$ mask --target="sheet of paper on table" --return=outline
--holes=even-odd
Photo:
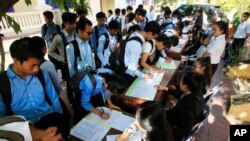
[[[111,128],[107,126],[103,126],[97,123],[87,119],[83,118],[76,126],[71,129],[70,134],[82,140],[87,141],[100,141],[107,133],[110,129]],[[97,133],[99,134],[96,134]]]
[[[104,120],[99,117],[98,115],[91,113],[86,116],[86,118],[96,122],[100,124],[105,124],[103,125],[109,126],[120,131],[122,131],[129,125],[136,120],[135,119],[135,118],[122,114],[122,113],[115,110],[112,110],[112,111],[108,108],[104,107],[100,107],[104,110],[104,112],[109,114],[110,118],[108,120]],[[99,106],[98,109],[100,108]]]
[[[143,132],[137,132],[135,133],[127,139],[129,140],[127,141],[141,141],[142,133]],[[119,136],[117,135],[109,135],[106,137],[106,141],[116,141],[116,138]]]
[[[170,69],[176,69],[177,67],[173,59],[170,63],[166,62],[164,58],[160,57],[157,63],[156,62],[156,66],[157,68]]]
[[[127,91],[125,95],[128,96],[142,99],[149,100],[154,100],[155,94],[156,96],[157,88],[156,89],[155,85],[159,85],[163,77],[165,72],[159,73],[155,73],[154,71],[153,76],[154,77],[150,79],[138,78],[136,79],[130,87],[128,91]]]

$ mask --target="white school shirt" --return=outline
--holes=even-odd
[[[223,34],[217,37],[212,37],[212,40],[211,38],[210,42],[207,47],[207,50],[210,54],[211,60],[211,64],[218,64],[220,61],[222,55],[225,49],[226,42],[225,38],[225,34]]]
[[[146,17],[148,18],[148,22],[156,20],[155,19],[155,12],[152,11],[152,12],[147,13]]]
[[[133,40],[126,43],[125,52],[124,61],[125,65],[127,68],[126,73],[132,76],[144,77],[145,74],[142,71],[138,70],[138,65],[140,57],[142,53],[142,46],[138,41],[134,40]],[[145,42],[145,40],[143,36],[138,32],[137,31],[133,33],[132,33],[130,37],[129,38],[136,36],[139,36],[137,37],[141,38],[142,42]]]
[[[11,131],[16,132],[20,134],[24,137],[24,141],[32,141],[32,137],[29,125],[30,123],[29,121],[25,121],[23,122],[13,122],[0,126],[0,130],[7,131]],[[2,140],[0,136],[0,140],[3,141],[8,141],[4,139],[3,138]]]
[[[246,21],[245,22],[241,22],[238,27],[234,35],[234,38],[246,38],[246,34],[249,33],[250,33],[250,23]]]
[[[128,31],[130,27],[134,25],[138,25],[138,23],[134,20],[130,22],[126,25],[127,32]]]
[[[149,56],[153,54],[154,53],[156,48],[155,45],[155,40],[151,40],[153,41],[153,48],[150,42],[147,42],[147,41],[142,44],[143,53],[147,53]]]
[[[197,59],[198,58],[199,58],[203,56],[203,55],[206,51],[206,46],[203,45],[202,44],[196,52]]]

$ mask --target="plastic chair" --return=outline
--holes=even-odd
[[[220,82],[210,90],[208,94],[204,97],[205,103],[208,103],[213,96],[217,94],[217,93],[223,86],[223,82]]]

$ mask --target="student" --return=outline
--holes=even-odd
[[[24,141],[40,141],[38,140],[47,141],[58,141],[67,140],[69,135],[70,129],[70,127],[68,121],[64,118],[62,114],[58,113],[50,113],[41,118],[40,120],[34,123],[33,123],[29,121],[25,121],[25,117],[15,116],[6,117],[2,119],[0,119],[0,120],[5,121],[13,119],[14,121],[9,123],[3,124],[5,125],[0,126],[0,130],[3,131],[8,131],[20,134],[23,137]],[[14,118],[20,120],[15,122]],[[1,141],[1,136],[0,139]]]
[[[139,137],[141,138],[135,138],[139,141],[139,140],[148,141],[172,141],[172,133],[167,121],[166,120],[165,112],[163,107],[158,103],[154,101],[147,101],[140,105],[136,112],[136,121],[124,130],[122,134],[117,137],[117,141],[127,141],[136,137],[134,137],[135,133],[140,135]]]
[[[212,37],[206,34],[203,34],[200,40],[201,47],[200,45],[199,49],[196,51],[196,55],[198,59],[199,58],[203,56],[203,55],[206,51],[207,45],[208,45],[211,38]]]
[[[42,117],[48,114],[53,112],[57,112],[62,113],[62,109],[58,99],[58,96],[51,81],[49,74],[45,71],[39,70],[39,66],[43,58],[42,52],[38,52],[34,45],[33,41],[28,37],[14,41],[10,47],[10,53],[14,63],[9,65],[7,70],[6,75],[1,74],[1,80],[6,76],[9,81],[11,95],[11,99],[7,98],[8,93],[2,91],[7,84],[2,84],[3,80],[0,81],[1,83],[0,87],[2,87],[0,93],[1,93],[0,100],[0,117],[3,117],[11,115],[20,115],[33,122],[37,121]],[[39,74],[43,78],[46,83],[42,84],[41,80],[39,78]]]
[[[68,42],[70,42],[74,40],[75,38],[75,32],[74,34],[76,23],[77,17],[75,14],[68,12],[64,12],[62,15],[63,27],[64,27],[61,33],[55,36],[51,45],[49,48],[48,53],[49,60],[54,64],[57,70],[60,69],[62,72],[63,79],[66,80],[68,79],[68,75],[66,63],[65,52],[65,48]]]
[[[133,7],[129,5],[128,7],[127,5],[126,11],[127,9],[127,14],[134,12],[133,11]]]
[[[63,91],[60,80],[58,76],[58,74],[52,62],[49,61],[44,59],[44,57],[43,58],[39,68],[42,70],[44,70],[48,71],[49,74],[53,84],[57,93],[57,94],[61,94]],[[46,45],[44,41],[41,37],[37,36],[35,36],[31,38],[33,42],[33,44],[37,44],[36,49],[37,47],[38,51],[42,52],[44,56],[45,56],[47,52],[47,50]]]
[[[155,17],[154,6],[151,5],[149,11],[146,16],[147,16],[149,22],[150,21],[154,21],[155,19]]]
[[[89,12],[85,9],[79,9],[76,11],[78,19],[82,18],[86,18],[86,17],[88,13]]]
[[[127,34],[128,32],[130,28],[130,27],[137,26],[138,26],[139,29],[141,30],[143,29],[140,29],[139,23],[141,23],[144,19],[144,18],[146,15],[145,11],[146,10],[142,9],[137,8],[135,12],[135,16],[134,20],[126,25],[127,32],[126,30]]]
[[[85,70],[89,68],[95,69],[94,59],[92,54],[90,46],[88,41],[89,41],[93,32],[92,23],[91,21],[85,18],[86,19],[82,19],[78,20],[76,27],[77,37],[76,35],[76,40],[79,50],[79,56],[75,56],[74,52],[74,47],[72,42],[68,44],[66,48],[67,58],[68,68],[70,77],[72,77],[76,72]],[[75,58],[75,57],[76,57],[76,61]]]
[[[92,33],[91,40],[91,45],[90,43],[92,51],[92,52],[96,54],[97,52],[98,44],[98,40],[100,36],[104,34],[107,30],[107,25],[105,23],[106,16],[104,12],[98,12],[96,15],[97,25],[94,26],[93,35]]]
[[[121,11],[122,15],[121,20],[121,31],[123,31],[126,27],[126,9],[122,9]]]
[[[154,40],[144,42],[142,46],[143,48],[143,52],[142,54],[140,63],[142,67],[155,72],[163,72],[163,70],[154,66],[156,62],[157,62],[161,55],[161,51],[164,50],[166,49],[164,48],[169,48],[171,44],[170,38],[168,37],[164,34],[161,34]]]
[[[107,24],[112,20],[113,16],[113,12],[110,8],[108,11],[107,18]]]
[[[164,13],[163,17],[162,17],[158,19],[158,23],[161,27],[166,23],[172,23],[172,20],[170,16],[171,16],[172,11],[170,9],[166,9],[164,12]]]
[[[50,11],[47,11],[43,12],[43,15],[46,23],[42,26],[41,31],[42,38],[46,41],[47,45],[47,47],[51,47],[50,46],[53,40],[54,36],[60,32],[61,32],[61,30],[60,26],[54,23],[53,20],[53,13]]]
[[[112,20],[116,20],[121,26],[121,16],[120,18],[121,10],[118,8],[116,8],[115,11],[115,15],[112,19]]]
[[[196,73],[204,76],[205,77],[206,77],[208,88],[210,88],[212,80],[212,74],[211,65],[211,61],[210,57],[201,57],[196,60],[194,62],[192,66],[192,71]]]
[[[174,107],[166,112],[166,116],[169,123],[172,128],[173,128],[174,140],[179,141],[190,135],[192,129],[194,125],[200,122],[201,122],[203,115],[205,104],[202,93],[203,93],[204,89],[206,89],[206,81],[204,77],[203,76],[193,72],[188,72],[190,73],[185,73],[185,74],[180,83],[180,89],[181,91],[176,92],[176,90],[170,89],[168,87],[162,86],[158,86],[158,90],[166,90],[170,93],[175,95],[176,100],[174,101],[178,101]]]
[[[207,47],[207,51],[203,54],[203,58],[204,57],[210,56],[211,60],[212,68],[212,75],[214,74],[217,68],[220,61],[222,55],[225,49],[226,41],[226,35],[228,30],[228,26],[225,22],[221,21],[219,21],[213,25],[213,33],[212,31],[213,36],[210,41],[210,42]]]
[[[126,68],[127,66],[127,69],[124,75],[127,80],[128,80],[128,84],[131,84],[137,76],[141,78],[152,78],[152,74],[146,74],[139,70],[138,69],[139,60],[142,52],[142,44],[139,42],[135,40],[130,40],[132,41],[127,42],[125,47],[125,51],[124,62]],[[159,33],[160,35],[160,28],[156,21],[150,21],[142,31],[137,31],[131,34],[128,38],[135,37],[135,36],[139,37],[142,41],[143,42],[145,42],[145,38],[147,40],[151,40],[158,36]]]
[[[109,57],[111,53],[114,49],[114,48],[117,44],[118,43],[118,39],[117,34],[119,30],[119,24],[118,22],[113,20],[113,21],[110,22],[108,26],[108,30],[105,34],[107,35],[101,35],[98,42],[99,42],[98,45],[97,53],[98,57],[101,62],[101,66],[104,67],[109,67]]]
[[[243,47],[245,41],[249,36],[250,38],[250,23],[248,22],[249,14],[250,16],[249,12],[245,12],[242,14],[241,21],[241,22],[237,28],[237,29],[233,37],[234,39],[233,38],[233,42],[232,46],[235,51],[238,51],[240,47]]]
[[[97,74],[93,75],[96,85],[94,88],[91,77],[89,75],[85,75],[81,81],[80,82],[79,89],[81,90],[81,94],[77,94],[75,98],[77,101],[78,99],[80,103],[74,105],[74,122],[76,123],[79,121],[90,112],[91,112],[98,115],[99,116],[103,119],[108,119],[109,115],[103,111],[99,109],[95,108],[98,106],[103,106],[107,102],[109,108],[114,109],[120,109],[120,108],[114,105],[111,101],[110,96],[113,95],[118,95],[122,94],[125,90],[126,89],[125,84],[125,79],[119,75],[115,74],[110,70],[102,68],[98,69],[97,70]]]
[[[201,28],[197,30],[204,29],[206,28],[202,28],[203,26],[203,8],[199,8],[196,13],[196,17],[195,24],[198,28],[199,27]]]

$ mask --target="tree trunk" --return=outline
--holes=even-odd
[[[4,71],[5,65],[5,55],[3,46],[2,37],[0,37],[0,72]]]

